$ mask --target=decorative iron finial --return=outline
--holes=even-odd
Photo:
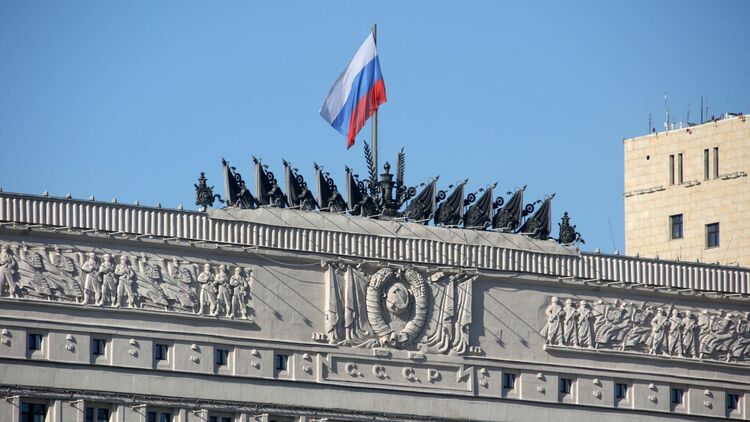
[[[559,237],[557,240],[558,243],[565,244],[572,244],[580,242],[585,243],[580,234],[581,233],[576,232],[576,226],[570,224],[570,218],[566,210],[561,218],[562,222],[558,223],[559,227]]]
[[[196,203],[200,208],[201,211],[205,211],[207,207],[211,206],[212,208],[214,201],[219,200],[221,203],[221,196],[213,193],[214,186],[208,187],[207,183],[207,179],[204,172],[201,172],[198,180],[198,184],[194,184],[196,191]]]

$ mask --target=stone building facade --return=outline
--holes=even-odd
[[[750,266],[750,231],[746,226],[750,201],[750,186],[747,175],[750,158],[750,124],[745,116],[740,115],[684,128],[624,140],[624,164],[625,242],[626,254],[680,260]]]
[[[242,209],[228,208],[196,212],[7,193],[0,193],[0,417],[2,421],[233,422],[266,421],[533,420],[581,421],[749,419],[750,367],[749,269],[580,252],[575,248],[516,234],[450,228],[277,208]]]

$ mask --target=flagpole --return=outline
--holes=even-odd
[[[371,137],[371,141],[373,152],[374,164],[376,169],[378,169],[378,111],[376,110],[373,115],[371,121],[371,130],[372,132]],[[373,24],[372,29],[373,38],[377,45],[377,24]]]

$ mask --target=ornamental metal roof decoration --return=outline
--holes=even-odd
[[[226,202],[228,206],[235,206],[246,209],[256,208],[257,202],[256,200],[247,188],[245,183],[241,176],[234,167],[230,167],[228,162],[222,158],[225,188],[225,194],[227,198]]]
[[[453,191],[448,196],[444,190],[438,190],[439,175],[415,187],[407,186],[405,180],[405,154],[402,147],[397,156],[395,174],[391,174],[391,165],[387,161],[383,166],[383,173],[378,175],[370,147],[365,142],[364,153],[368,172],[367,179],[362,180],[350,167],[345,167],[346,199],[339,191],[332,177],[314,162],[317,190],[313,192],[297,168],[283,159],[286,195],[282,190],[275,176],[262,161],[254,156],[256,195],[251,194],[240,174],[222,158],[227,206],[248,209],[272,207],[345,214],[382,220],[396,220],[428,224],[431,219],[436,226],[520,234],[539,240],[551,240],[551,202],[555,195],[524,205],[525,185],[515,189],[506,203],[502,196],[494,197],[495,183],[466,195],[465,190],[468,179],[447,186]],[[205,176],[202,172],[196,187],[196,203],[203,211],[217,200],[224,202],[207,184]],[[560,244],[570,245],[584,242],[565,212],[559,225],[559,236],[554,240]],[[417,194],[418,186],[425,187]]]

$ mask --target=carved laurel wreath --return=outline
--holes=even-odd
[[[414,298],[415,306],[415,315],[400,332],[395,333],[385,320],[382,313],[381,298],[384,287],[389,285],[401,276],[391,268],[382,268],[371,276],[367,286],[366,305],[368,319],[375,333],[382,343],[388,343],[392,345],[405,345],[417,338],[426,323],[428,298],[425,290],[426,286],[423,277],[417,272],[411,269],[403,270],[403,278],[409,283],[410,291]]]

